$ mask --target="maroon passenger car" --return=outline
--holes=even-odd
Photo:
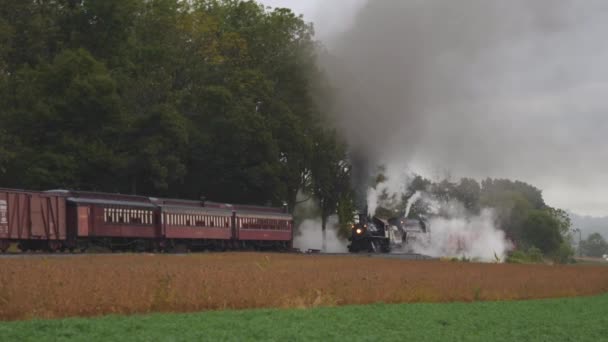
[[[277,208],[273,208],[249,206],[235,206],[235,230],[236,238],[243,247],[253,246],[263,248],[269,247],[281,249],[291,249],[293,237],[293,225],[292,216]]]
[[[199,207],[189,206],[161,205],[160,209],[163,245],[171,248],[180,245],[185,245],[188,249],[205,248],[205,247],[212,248],[223,249],[231,246],[233,235],[233,210],[198,206]]]
[[[173,199],[163,199],[141,196],[78,191],[55,190],[44,192],[34,192],[0,189],[0,250],[5,251],[12,243],[17,242],[21,250],[44,250],[51,251],[77,248],[83,251],[91,246],[99,246],[115,250],[149,251],[158,250],[172,250],[181,245],[189,249],[272,249],[285,250],[291,248],[293,233],[292,216],[277,208],[237,205],[200,201]]]
[[[141,201],[124,201],[79,197],[68,197],[68,227],[69,235],[81,251],[92,245],[97,245],[113,249],[126,249],[142,251],[150,251],[158,248],[158,237],[160,233],[160,229],[156,215],[156,208],[154,204]]]

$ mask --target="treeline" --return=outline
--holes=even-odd
[[[579,251],[581,255],[592,257],[603,257],[604,255],[608,255],[608,241],[599,233],[592,233],[585,239],[580,242]]]
[[[525,253],[529,251],[533,256],[539,250],[546,256],[550,257],[557,261],[564,262],[568,261],[573,254],[571,224],[569,216],[565,211],[548,206],[544,201],[541,190],[524,182],[489,178],[479,182],[474,179],[464,178],[457,181],[448,181],[434,182],[417,175],[409,185],[406,193],[398,201],[397,211],[403,212],[408,201],[417,191],[422,191],[430,195],[433,199],[442,203],[449,203],[453,201],[463,206],[463,215],[478,215],[483,208],[492,208],[495,213],[496,226],[505,232],[506,237],[515,244],[517,251]],[[429,208],[429,202],[420,198],[413,203],[409,215],[415,217],[422,215],[428,216],[431,212],[435,215],[451,215],[451,212],[436,212]],[[384,207],[377,211],[380,215],[392,215]]]
[[[316,62],[313,27],[287,9],[268,10],[254,1],[220,0],[28,0],[5,0],[0,10],[0,186],[33,189],[65,188],[195,198],[203,195],[212,200],[278,205],[286,201],[293,208],[298,190],[303,189],[315,194],[327,211],[335,211],[338,199],[349,191],[349,167],[345,157],[345,147],[333,132],[324,128],[325,119],[320,108],[329,102],[329,90]]]

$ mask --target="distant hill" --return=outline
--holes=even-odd
[[[576,213],[568,212],[572,222],[572,228],[577,228],[581,229],[582,233],[582,238],[585,239],[589,235],[596,232],[604,236],[604,238],[608,239],[608,217],[599,217],[583,216],[575,214]]]

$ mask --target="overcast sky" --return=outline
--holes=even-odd
[[[345,30],[349,28],[357,11],[363,6],[366,0],[257,0],[267,6],[276,7],[286,7],[292,9],[295,13],[304,15],[306,21],[314,23],[316,32],[318,38],[325,41],[337,33]]]
[[[369,4],[364,0],[323,1],[319,0],[263,0],[264,4],[291,8],[314,23],[319,37],[336,57],[342,72],[348,69],[349,77],[334,76],[335,83],[343,90],[344,107],[337,115],[340,128],[346,136],[357,137],[350,142],[379,162],[402,164],[433,178],[447,169],[455,177],[503,177],[527,181],[541,188],[549,205],[588,215],[608,215],[608,39],[608,0],[514,0],[504,1],[466,0],[453,1],[437,0],[372,0]],[[361,127],[375,127],[380,133],[372,139],[361,138]]]

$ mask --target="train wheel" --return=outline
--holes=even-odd
[[[10,246],[10,242],[5,240],[0,240],[0,250],[3,254],[4,253],[7,251]]]
[[[52,253],[58,251],[62,248],[62,246],[61,242],[57,241],[49,241],[47,248],[48,248],[48,251]]]

